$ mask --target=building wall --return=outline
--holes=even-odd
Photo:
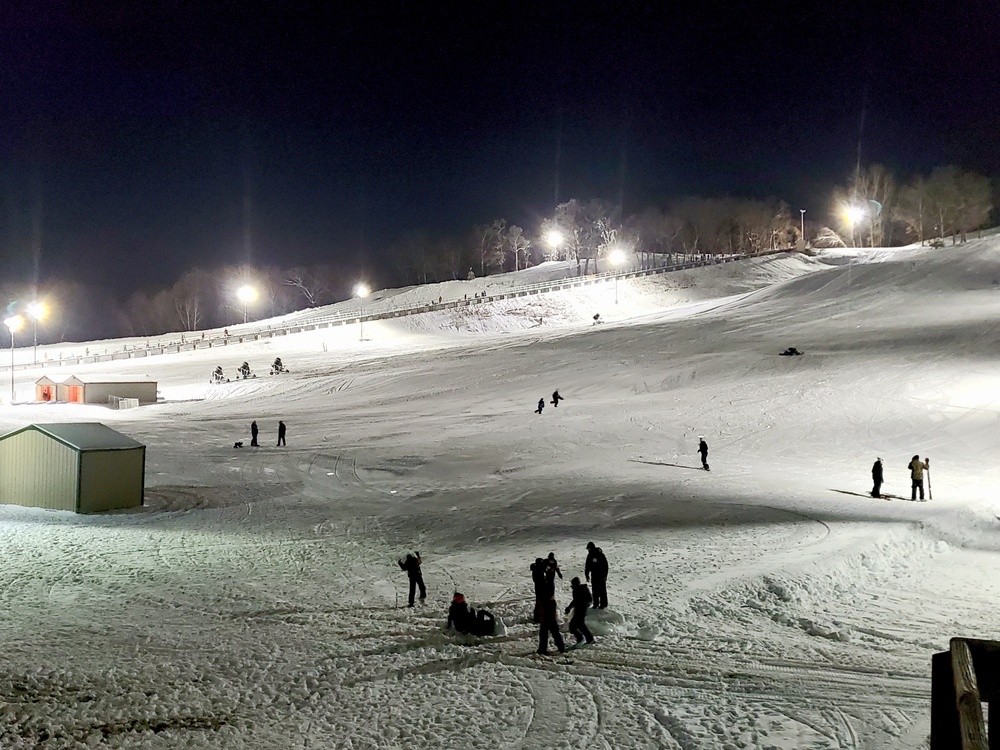
[[[144,473],[145,447],[122,450],[86,451],[82,455],[80,503],[77,511],[83,513],[97,512],[114,509],[142,506],[144,490]]]
[[[142,404],[157,403],[157,384],[153,382],[147,383],[141,382],[139,383],[116,383],[112,384],[90,383],[85,385],[85,391],[84,402],[90,404],[108,404],[108,397],[112,395],[125,398],[137,398]]]
[[[0,441],[0,503],[64,510],[76,510],[77,481],[79,468],[79,454],[73,449],[34,429],[28,429]]]

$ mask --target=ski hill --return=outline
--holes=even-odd
[[[118,373],[151,375],[160,383],[161,403],[129,410],[24,402],[43,369],[13,371],[20,403],[0,410],[3,431],[36,422],[101,421],[147,445],[145,507],[91,517],[0,505],[0,623],[7,651],[0,672],[0,746],[7,748],[645,748],[886,748],[923,748],[929,731],[930,657],[954,636],[996,638],[1000,536],[994,458],[1000,449],[1000,236],[956,246],[776,255],[628,280],[607,283],[388,320],[348,325],[215,348],[112,363]],[[610,562],[609,608],[587,618],[598,642],[564,657],[538,657],[529,563],[554,551],[565,577],[555,588],[560,610],[569,603],[569,578],[582,575],[588,541],[601,545]],[[504,621],[503,635],[482,639],[445,632],[446,609],[455,590]],[[931,458],[932,501],[870,498],[872,462],[883,458],[887,493],[910,498],[907,464],[914,454]],[[406,578],[395,562],[409,550],[421,551],[428,599],[406,609]],[[116,340],[44,347],[50,358],[128,345]],[[212,385],[208,374],[219,364],[230,374],[246,359],[259,377]],[[702,471],[696,450],[702,434],[710,446],[711,472]],[[260,449],[246,447],[252,419],[261,426]],[[566,401],[532,413],[557,388]],[[288,425],[287,447],[275,447],[279,419]],[[278,355],[291,373],[266,375]],[[108,372],[104,362],[72,370]],[[444,292],[416,288],[405,294],[435,296]],[[804,356],[778,356],[791,345]]]

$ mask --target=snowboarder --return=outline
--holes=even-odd
[[[462,593],[455,592],[449,608],[447,624],[446,627],[451,628],[460,633],[464,634],[470,632],[471,619],[469,608]]]
[[[699,436],[699,444],[698,451],[701,456],[702,468],[707,471],[710,470],[709,464],[707,462],[708,450],[708,446],[703,436]]]
[[[554,407],[558,406],[559,401],[566,400],[559,394],[558,390],[555,390],[552,395],[552,400],[551,402]]]
[[[564,654],[565,646],[559,628],[557,609],[557,604],[554,595],[550,595],[544,603],[539,631],[539,647],[537,653],[543,655],[548,655],[548,642],[550,634],[559,652]]]
[[[283,421],[279,421],[278,432],[278,439],[277,446],[282,446],[286,445],[285,439],[286,433],[286,426]]]
[[[911,493],[911,500],[916,501],[918,490],[921,502],[925,500],[923,474],[925,470],[929,470],[929,458],[921,461],[919,455],[914,455],[907,468],[910,469],[912,482]]]
[[[251,434],[251,438],[250,447],[259,447],[258,440],[258,436],[259,430],[256,421],[252,421],[250,428]]]
[[[546,565],[543,558],[536,558],[535,562],[529,566],[534,588],[535,600],[535,604],[533,616],[533,622],[540,623],[542,619],[542,613],[545,601],[550,596],[555,592],[550,588],[546,580]]]
[[[871,473],[872,471],[873,488],[871,492],[872,497],[877,498],[881,498],[880,489],[883,482],[883,466],[881,458],[878,456],[872,467]]]
[[[422,561],[419,551],[413,553],[407,553],[405,560],[401,560],[397,561],[400,568],[407,573],[409,581],[409,589],[408,606],[413,608],[416,589],[418,586],[420,591],[420,601],[426,600],[426,591],[421,569]]]
[[[541,414],[544,408],[545,403],[544,398],[540,398],[537,407],[535,411],[536,414]]]
[[[591,542],[587,543],[588,554],[585,565],[585,575],[587,580],[593,584],[593,607],[602,609],[608,606],[606,585],[609,566],[602,549]]]
[[[565,610],[565,614],[569,614],[570,610],[573,609],[573,615],[568,625],[568,631],[575,636],[577,646],[585,640],[589,644],[594,642],[594,638],[586,625],[585,618],[592,601],[591,594],[586,584],[582,583],[578,577],[574,577],[571,582],[572,588],[572,600]]]

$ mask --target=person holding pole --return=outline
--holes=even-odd
[[[921,461],[919,455],[914,455],[908,466],[911,473],[911,500],[916,502],[918,490],[921,502],[925,500],[924,493],[924,471],[928,472],[929,479],[929,458]]]

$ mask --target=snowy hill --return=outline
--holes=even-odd
[[[282,748],[771,748],[919,748],[928,731],[930,656],[954,635],[996,638],[998,530],[992,459],[997,453],[1000,238],[988,238],[952,248],[770,257],[632,280],[609,283],[484,305],[468,316],[446,311],[366,324],[326,329],[263,341],[122,363],[122,372],[146,372],[160,381],[164,403],[123,412],[62,404],[20,405],[0,410],[0,426],[96,418],[147,444],[147,506],[135,512],[86,517],[0,506],[0,538],[8,554],[0,578],[5,644],[0,745],[5,747]],[[565,658],[538,658],[529,563],[554,551],[567,578],[556,585],[560,609],[568,603],[568,578],[582,575],[588,540],[603,546],[611,565],[608,608],[588,618],[598,642]],[[443,631],[447,605],[455,589],[503,619],[506,634],[482,640]],[[886,492],[909,497],[908,462],[913,454],[930,457],[934,500],[923,503],[867,497],[874,457],[885,460]],[[279,355],[292,373],[210,386],[208,372],[247,359],[260,374]],[[420,549],[429,593],[426,603],[406,610],[406,580],[395,559]],[[261,449],[233,449],[254,418],[262,428]],[[535,403],[557,388],[566,401],[534,415]],[[15,371],[17,392],[27,393],[40,371]],[[700,470],[698,435],[709,442],[711,473]],[[288,424],[288,448],[273,447],[278,419]],[[788,345],[806,352],[800,357],[777,356]]]

